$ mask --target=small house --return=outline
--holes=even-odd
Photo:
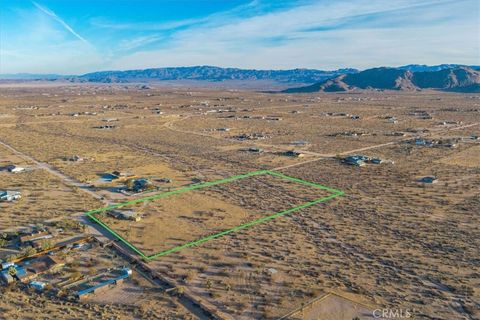
[[[417,180],[418,182],[423,183],[432,184],[438,182],[438,181],[437,177],[433,176],[425,176],[427,177],[423,177]]]
[[[304,140],[299,140],[291,142],[292,145],[301,146],[305,146],[309,144],[310,143]]]
[[[349,156],[342,159],[342,162],[349,165],[361,166],[365,165],[365,161],[369,160],[369,158],[365,156],[361,155],[352,155],[354,156]]]

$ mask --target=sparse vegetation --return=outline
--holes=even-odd
[[[444,317],[454,319],[464,312],[475,318],[475,283],[472,276],[478,267],[475,259],[480,237],[477,231],[479,206],[477,187],[480,176],[478,165],[479,149],[476,140],[462,139],[455,148],[420,146],[403,142],[418,136],[445,141],[455,137],[470,137],[479,131],[476,126],[447,130],[438,122],[450,120],[469,125],[480,122],[476,95],[438,93],[366,92],[355,94],[311,94],[295,96],[248,92],[168,90],[151,88],[147,99],[143,90],[104,86],[82,86],[68,88],[30,89],[13,88],[1,93],[0,113],[12,116],[0,119],[3,142],[70,177],[92,187],[73,186],[34,163],[0,146],[0,166],[14,162],[32,169],[19,174],[0,173],[0,189],[19,189],[24,197],[18,202],[0,204],[2,229],[36,226],[71,236],[88,231],[80,218],[83,212],[112,203],[136,199],[137,195],[127,195],[113,189],[128,184],[127,177],[109,183],[102,180],[102,174],[117,171],[156,181],[169,178],[171,190],[200,181],[210,181],[263,168],[276,169],[291,176],[345,190],[343,198],[302,210],[295,214],[162,257],[161,261],[148,262],[148,266],[171,279],[180,297],[187,291],[238,320],[279,317],[304,304],[331,291],[345,292],[367,303],[419,310],[419,314],[434,315],[441,311]],[[253,180],[244,184],[230,184],[171,203],[160,201],[133,207],[143,219],[136,222],[111,219],[112,225],[136,245],[153,248],[193,240],[199,236],[248,221],[252,213],[260,216],[321,194],[284,185],[280,187],[271,181]],[[71,251],[54,253],[69,262],[57,276],[74,280],[94,275],[123,258],[114,257],[109,248],[98,247],[95,251],[106,256],[94,256],[86,251],[84,259],[73,259]],[[139,275],[130,288],[136,297],[156,294],[160,306],[147,299],[135,300],[138,317],[151,317],[150,309],[174,318],[185,312]],[[75,307],[71,315],[131,316],[134,310],[127,298],[117,305],[102,306],[92,303],[91,309],[78,305],[60,306],[39,295],[36,299],[52,311],[52,317]],[[51,247],[56,241],[43,240],[38,248],[12,249],[16,240],[9,229],[9,237],[0,236],[0,246],[3,261],[11,261]],[[343,165],[339,160],[349,154],[362,154],[395,162],[360,167]],[[116,130],[92,130],[93,126],[102,124],[100,117],[67,115],[80,110],[95,112],[103,118],[119,118]],[[305,154],[304,158],[278,156],[291,149],[293,141],[309,141],[296,147]],[[420,186],[416,182],[418,177],[436,175],[440,183]],[[21,303],[25,293],[13,291],[7,294],[7,299]],[[113,296],[125,294],[113,291],[112,296],[99,295],[93,301],[114,301]],[[432,115],[432,119],[423,119],[413,114],[419,108]],[[63,156],[80,154],[85,161],[63,161]],[[243,134],[261,139],[241,141],[230,138]],[[11,106],[22,105],[43,105],[40,109],[22,109]],[[7,316],[13,317],[13,307],[1,305]],[[152,109],[161,104],[163,115],[152,114]],[[459,308],[445,308],[451,301],[458,301]],[[342,113],[360,115],[354,122],[350,116],[334,115]],[[246,152],[250,147],[262,149],[262,153]],[[270,115],[281,117],[281,121],[264,119]],[[398,119],[395,124],[386,121],[386,116]],[[27,310],[41,310],[29,303]],[[104,198],[96,199],[86,189]],[[211,128],[230,128],[226,132]],[[51,96],[39,94],[47,90]],[[78,248],[72,252],[85,252]]]

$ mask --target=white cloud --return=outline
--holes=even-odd
[[[290,68],[303,67],[331,69],[350,66],[364,68],[381,65],[396,65],[412,63],[421,63],[432,64],[445,62],[472,64],[478,63],[479,48],[477,23],[478,13],[475,1],[426,1],[422,2],[405,0],[392,2],[370,0],[353,2],[349,1],[321,2],[284,11],[232,21],[215,19],[206,24],[176,33],[168,46],[159,50],[143,51],[119,58],[112,63],[111,69],[123,69],[162,66],[203,64],[252,68]],[[332,24],[341,26],[330,28]]]
[[[67,74],[87,72],[97,68],[106,63],[106,59],[89,43],[76,36],[72,37],[72,33],[49,14],[41,10],[36,9],[32,10],[19,10],[16,24],[14,30],[0,30],[2,41],[0,48],[0,73],[54,73]]]
[[[88,43],[88,41],[80,35],[72,28],[62,19],[54,12],[47,8],[42,6],[37,3],[33,1],[31,2],[41,11],[52,18],[59,23],[69,32],[77,38],[82,41],[86,43]]]
[[[149,35],[147,36],[141,36],[136,38],[130,39],[125,39],[121,41],[120,42],[118,48],[121,50],[126,50],[126,51],[130,50],[150,44],[158,41],[164,39],[164,37],[159,35]]]

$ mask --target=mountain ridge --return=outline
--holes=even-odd
[[[310,83],[323,80],[345,73],[359,72],[358,70],[349,68],[328,71],[312,69],[305,69],[269,70],[246,69],[232,68],[224,68],[212,66],[195,66],[191,67],[172,67],[143,69],[120,71],[104,71],[89,73],[79,76],[77,80],[92,82],[121,82],[126,82],[151,80],[155,81],[188,80],[213,81],[213,82],[231,80],[271,80],[286,83],[293,83],[297,82],[306,83]]]
[[[480,71],[474,69],[470,67],[458,66],[432,71],[411,71],[407,69],[393,68],[384,67],[368,69],[354,74],[343,74],[333,78],[307,86],[292,88],[281,91],[287,93],[331,92],[342,92],[356,90],[386,90],[417,91],[425,89],[458,92],[480,92]]]
[[[443,64],[434,66],[411,64],[397,67],[381,67],[368,69],[361,71],[351,68],[347,68],[327,71],[323,70],[301,68],[280,70],[242,69],[238,68],[225,68],[213,66],[168,67],[117,71],[101,71],[88,73],[81,75],[31,74],[20,74],[0,75],[0,80],[25,81],[64,81],[74,83],[149,83],[162,82],[185,83],[194,86],[229,86],[233,88],[270,88],[290,93],[323,91],[328,92],[336,92],[360,89],[395,90],[420,90],[426,88],[432,88],[446,91],[471,92],[478,92],[478,73],[480,66],[465,66],[457,64]]]

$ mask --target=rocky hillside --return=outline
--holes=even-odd
[[[308,86],[288,89],[282,92],[292,93],[313,92],[321,91],[328,92],[336,92],[363,89],[386,90],[412,90],[432,89],[445,91],[466,92],[480,92],[480,72],[469,67],[457,67],[441,69],[437,71],[420,71],[416,72],[399,68],[387,68],[386,67],[369,69],[361,72],[348,74],[343,74],[328,80],[324,81]]]

